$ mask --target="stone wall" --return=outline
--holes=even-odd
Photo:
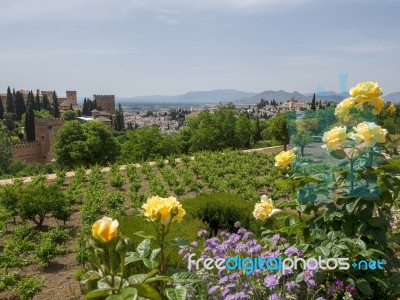
[[[115,114],[115,96],[113,95],[93,95],[93,100],[96,101],[97,109],[100,111],[105,111],[113,115]]]
[[[60,119],[44,120],[35,120],[35,129],[36,141],[31,143],[22,143],[13,145],[12,154],[12,160],[22,160],[30,163],[35,162],[43,163],[50,162],[54,158],[54,154],[52,150],[52,146],[54,142],[55,135],[59,128],[63,125],[64,121]]]

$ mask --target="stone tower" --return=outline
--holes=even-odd
[[[115,113],[115,95],[93,95],[93,100],[96,101],[97,109],[100,111],[105,111],[112,115],[116,114]]]

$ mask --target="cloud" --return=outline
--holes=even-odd
[[[280,66],[291,67],[304,66],[317,65],[321,65],[325,64],[332,59],[329,55],[317,54],[315,55],[310,55],[288,56],[281,56],[276,58],[276,59],[279,63]]]
[[[4,0],[1,6],[2,16],[0,19],[0,24],[13,23],[32,19],[43,20],[47,19],[62,20],[63,18],[72,19],[94,20],[115,19],[125,18],[135,13],[145,12],[153,12],[156,16],[154,21],[172,25],[177,23],[177,19],[171,18],[171,14],[184,13],[196,11],[218,10],[222,12],[235,11],[240,13],[249,12],[253,12],[268,11],[272,9],[286,9],[313,2],[317,0],[197,0],[112,0],[114,1],[106,0]]]

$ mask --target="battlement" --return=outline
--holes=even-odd
[[[103,95],[95,94],[93,95],[95,99],[95,97],[110,98],[115,98],[115,95]]]
[[[17,149],[35,148],[39,148],[41,147],[41,143],[37,141],[33,141],[35,142],[24,142],[16,144],[13,144],[12,147],[13,152]]]
[[[53,119],[36,119],[35,121],[35,125],[38,126],[61,126],[64,122],[64,120],[59,118],[55,118]]]

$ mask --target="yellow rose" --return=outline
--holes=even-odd
[[[394,114],[396,110],[395,106],[392,104],[388,107],[387,112],[390,114]]]
[[[261,198],[261,202],[255,204],[254,210],[253,212],[253,216],[258,220],[264,221],[265,220],[269,217],[271,217],[282,210],[273,208],[273,201],[265,195],[264,194]]]
[[[355,106],[356,103],[354,99],[350,98],[346,98],[337,105],[335,111],[335,115],[340,119],[346,122],[350,120],[351,119],[350,110],[351,108]]]
[[[96,239],[101,241],[102,242],[109,242],[116,238],[118,234],[118,229],[119,223],[118,221],[108,217],[103,217],[103,218],[95,222],[92,227],[92,236]]]
[[[347,135],[346,130],[347,130],[346,126],[337,126],[328,131],[324,133],[323,140],[325,143],[324,147],[328,149],[330,151],[336,150],[342,148],[345,144],[347,140]]]
[[[144,215],[148,218],[153,222],[158,221],[165,226],[171,222],[181,222],[186,213],[181,204],[175,197],[163,198],[155,196],[148,199],[147,201],[142,207],[144,211]]]
[[[375,115],[379,114],[382,109],[384,106],[384,100],[380,97],[376,98],[359,98],[356,100],[357,106],[360,110],[363,110],[363,105],[365,104],[369,105],[372,109],[372,113]]]
[[[382,127],[372,122],[363,122],[359,124],[354,129],[356,133],[356,135],[354,135],[356,141],[364,143],[366,147],[371,147],[375,146],[376,143],[384,143],[385,141],[385,137],[387,133],[387,130],[382,128]]]
[[[362,82],[358,84],[354,87],[350,89],[349,93],[351,97],[356,98],[360,97],[361,98],[372,98],[372,99],[380,97],[382,95],[382,91],[377,82],[374,82],[368,81],[366,82]]]
[[[279,167],[288,165],[289,164],[295,160],[296,156],[293,150],[289,150],[287,151],[283,151],[276,156],[275,159],[275,166],[279,166]]]

